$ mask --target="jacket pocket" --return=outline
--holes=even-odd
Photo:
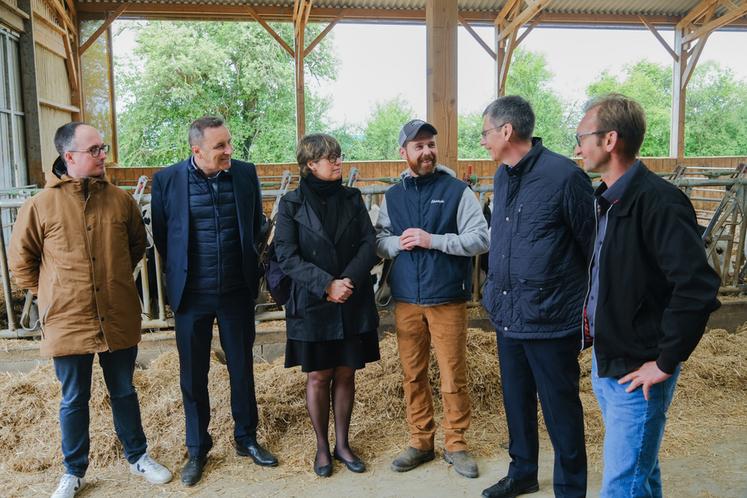
[[[549,324],[561,320],[563,313],[563,291],[560,279],[542,280],[538,280],[519,278],[520,285],[519,294],[519,307],[522,317],[522,321],[527,324]]]
[[[643,297],[639,303],[633,316],[632,327],[635,333],[635,339],[638,345],[646,349],[653,349],[657,347],[659,338],[659,328],[660,320],[653,311],[646,297]]]

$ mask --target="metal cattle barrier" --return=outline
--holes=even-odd
[[[745,281],[747,274],[745,215],[747,211],[747,165],[741,164],[735,169],[700,167],[678,167],[672,174],[661,174],[688,195],[695,206],[709,262],[722,278],[722,292],[732,293],[747,292]],[[7,261],[6,244],[19,207],[39,189],[26,187],[0,190],[0,218],[2,222],[0,233],[0,275],[8,325],[0,331],[0,338],[34,337],[40,335],[39,323],[35,300],[29,291],[24,294],[20,315],[14,307],[13,287]],[[174,328],[174,319],[165,301],[165,290],[161,259],[153,243],[150,221],[150,195],[144,193],[148,179],[142,176],[132,194],[141,207],[148,236],[148,250],[134,271],[141,297],[142,329]],[[286,171],[281,177],[259,177],[263,187],[275,187],[262,190],[263,201],[274,201],[265,232],[265,238],[260,244],[259,253],[263,256],[272,238],[275,218],[279,201],[292,185],[297,185],[299,177]],[[398,182],[399,178],[361,178],[358,170],[353,170],[347,180],[346,185],[357,185],[374,219],[385,191]],[[267,292],[263,292],[256,305],[255,315],[256,321],[284,320],[284,312],[271,302]],[[377,278],[376,289],[377,304],[384,305],[389,303],[387,282],[388,266],[385,261],[374,269]],[[493,178],[471,176],[470,183],[484,208],[489,203],[493,182],[479,183]],[[484,276],[476,257],[473,278],[473,302],[478,302]],[[155,278],[155,294],[151,289],[152,278]],[[599,181],[591,175],[595,184]]]

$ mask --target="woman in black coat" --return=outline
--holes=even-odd
[[[331,396],[335,423],[335,441],[334,458],[344,463],[353,472],[363,472],[366,466],[350,449],[348,438],[355,388],[355,371],[380,358],[377,333],[378,319],[370,271],[378,260],[375,250],[375,233],[359,190],[342,186],[342,156],[339,143],[331,136],[320,134],[304,136],[298,146],[297,157],[302,177],[298,189],[285,195],[279,205],[274,243],[278,264],[292,280],[290,296],[285,306],[287,330],[285,367],[299,366],[307,373],[306,404],[316,434],[317,446],[314,469],[319,476],[326,477],[332,473],[332,461],[327,434]]]

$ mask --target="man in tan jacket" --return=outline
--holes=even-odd
[[[146,438],[143,432],[137,395],[132,382],[138,344],[140,340],[141,309],[132,271],[144,252],[146,242],[144,226],[138,207],[130,195],[109,183],[104,174],[104,164],[109,146],[103,144],[101,136],[95,128],[81,122],[73,122],[60,127],[55,134],[54,143],[60,157],[56,160],[44,190],[25,203],[18,213],[9,248],[9,265],[17,284],[37,295],[42,327],[42,354],[53,358],[56,374],[62,386],[60,417],[65,473],[52,497],[73,497],[85,484],[84,477],[88,464],[89,442],[89,405],[93,358],[97,352],[109,393],[116,432],[121,442],[132,473],[140,475],[152,483],[162,484],[171,480],[171,473],[146,454]]]

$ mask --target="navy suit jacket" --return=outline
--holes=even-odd
[[[172,310],[178,310],[181,303],[188,273],[188,252],[190,231],[188,186],[191,158],[168,167],[153,176],[151,204],[153,239],[165,265],[166,283],[166,291]],[[258,274],[258,257],[256,247],[260,237],[262,210],[260,187],[254,164],[231,159],[230,173],[232,177],[237,210],[242,251],[242,265],[245,281],[252,294],[256,298]]]

